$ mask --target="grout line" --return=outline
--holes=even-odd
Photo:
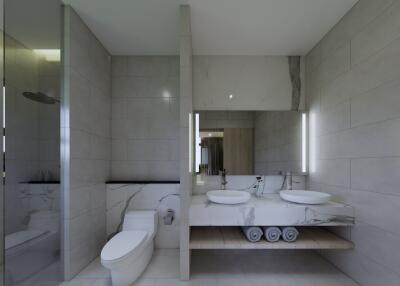
[[[330,184],[318,181],[319,180],[314,179],[314,183],[315,182],[321,187],[325,186],[340,189],[347,193],[348,192],[350,192],[351,194],[352,191],[364,193],[366,192],[368,193],[380,195],[384,196],[388,196],[396,198],[400,197],[400,195],[395,194],[391,193],[384,193],[370,190],[364,189],[356,189],[349,187],[337,185]]]
[[[353,159],[350,159],[350,163],[349,174],[349,181],[350,193],[352,189],[352,167]]]
[[[355,37],[357,35],[363,31],[373,22],[380,16],[388,12],[387,11],[387,10],[391,10],[392,6],[394,6],[396,2],[392,0],[391,3],[387,4],[386,7],[383,7],[381,12],[376,14],[375,16],[371,17],[371,19],[364,24],[358,31],[354,32],[353,36],[349,39],[348,40],[349,42],[353,40]],[[328,33],[324,35],[324,36],[316,45],[320,44],[320,46],[322,46],[321,44],[324,40],[334,29],[345,17],[347,17],[348,13],[346,13],[335,25]],[[340,45],[333,50],[324,57],[322,55],[322,50],[321,53],[321,59],[320,64],[324,61],[330,56],[337,50],[341,48],[345,45],[347,41]],[[354,6],[348,11],[350,12],[356,6]],[[357,5],[357,4],[358,3],[354,4]]]
[[[396,156],[372,156],[354,157],[339,157],[325,158],[327,157],[322,158],[318,158],[318,160],[322,161],[329,160],[338,160],[351,159],[355,160],[370,159],[399,159],[400,157],[399,155],[394,155]]]
[[[327,262],[339,272],[341,273],[352,281],[356,283],[357,285],[362,286],[360,283],[355,280],[349,275],[342,270],[335,264],[330,260],[323,254],[323,251],[319,251],[317,252],[320,257]]]
[[[319,138],[328,136],[336,134],[342,132],[354,129],[365,127],[373,125],[377,125],[390,121],[395,121],[400,120],[400,115],[395,117],[377,121],[374,122],[357,125],[346,129],[343,129],[329,133],[325,134],[320,134],[322,135],[318,136]]]
[[[361,219],[362,220],[357,219],[357,221],[362,223],[363,224],[376,229],[382,232],[385,232],[397,237],[400,237],[400,233],[398,233],[391,231],[388,230],[380,227],[380,226],[368,223]]]
[[[370,190],[364,189],[348,189],[351,191],[360,192],[365,193],[365,192],[373,194],[375,194],[383,196],[391,197],[395,198],[399,198],[400,196],[400,195],[397,194],[387,193],[378,192]]]
[[[353,70],[352,69],[352,42],[354,38],[353,36],[353,38],[349,40],[349,50],[350,48],[349,55],[349,71]]]

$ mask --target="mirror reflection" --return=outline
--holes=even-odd
[[[224,169],[228,175],[257,175],[278,174],[283,171],[290,171],[296,173],[302,173],[302,153],[303,149],[302,142],[302,113],[297,111],[198,111],[199,127],[196,148],[196,170],[199,175],[217,175]]]

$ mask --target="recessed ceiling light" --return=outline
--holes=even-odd
[[[232,94],[230,94],[229,97],[229,99],[233,99],[234,95]]]

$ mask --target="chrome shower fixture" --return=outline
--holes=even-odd
[[[29,99],[40,103],[49,104],[54,104],[60,102],[59,100],[55,98],[41,92],[22,92],[23,96]]]

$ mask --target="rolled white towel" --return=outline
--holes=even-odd
[[[244,234],[248,241],[252,242],[256,242],[260,241],[263,235],[263,232],[261,228],[256,226],[242,226],[241,228]]]
[[[297,239],[299,234],[298,230],[295,227],[289,226],[285,227],[283,227],[281,228],[282,234],[282,239],[287,242],[295,242]]]
[[[263,226],[264,235],[266,240],[270,242],[275,242],[279,241],[280,237],[282,234],[282,232],[280,228],[275,226],[265,226],[264,228]]]

